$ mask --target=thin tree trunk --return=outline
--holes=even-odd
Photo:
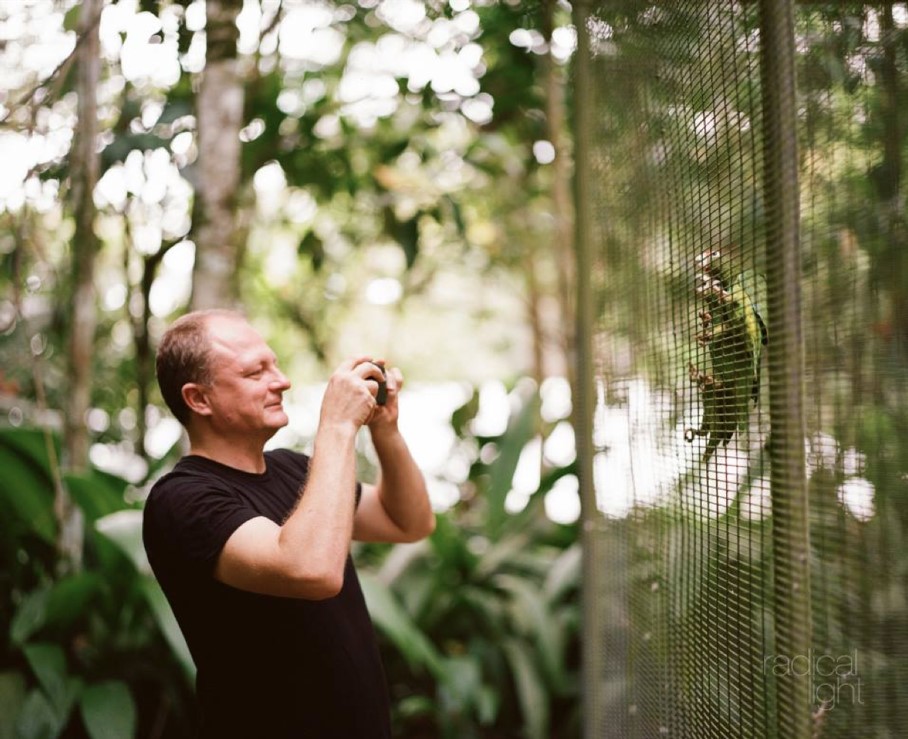
[[[543,298],[537,272],[537,261],[532,249],[526,254],[525,265],[525,271],[527,286],[527,319],[530,325],[532,340],[532,376],[540,387],[545,377],[544,357],[545,353],[545,333],[542,303]]]
[[[137,431],[139,442],[139,453],[146,462],[151,461],[146,442],[147,431],[146,414],[149,404],[149,390],[154,379],[154,355],[148,330],[152,317],[150,305],[150,293],[160,265],[167,252],[179,243],[181,238],[163,243],[158,252],[144,257],[143,268],[139,290],[142,307],[142,316],[133,319],[134,346],[136,355],[136,378],[138,394],[137,401]]]
[[[237,191],[240,183],[241,156],[239,135],[243,120],[244,91],[237,64],[237,16],[242,6],[242,0],[207,0],[207,58],[197,99],[198,142],[199,150],[198,164],[200,176],[195,201],[192,238],[196,246],[192,303],[193,309],[235,306],[239,300],[237,275],[240,247],[236,224]]]
[[[550,50],[544,59],[545,107],[548,139],[555,149],[555,158],[552,164],[551,198],[555,227],[553,245],[557,270],[559,301],[562,313],[562,348],[571,386],[575,386],[573,354],[575,338],[574,323],[575,303],[574,211],[572,193],[572,171],[565,96],[566,70],[554,57],[551,52],[556,0],[546,0],[543,18],[543,33]]]
[[[884,208],[884,221],[887,234],[886,247],[883,255],[885,280],[890,299],[888,320],[890,337],[902,352],[908,352],[908,290],[904,289],[908,281],[908,227],[905,220],[902,183],[903,175],[902,159],[904,126],[900,115],[903,103],[898,65],[899,45],[905,41],[902,33],[896,26],[891,5],[887,4],[881,11],[881,23],[883,54],[881,68],[881,101],[880,112],[883,140],[883,160],[877,183],[877,189]]]
[[[97,151],[97,101],[96,92],[100,76],[100,57],[97,19],[102,9],[102,0],[84,0],[80,15],[79,34],[82,41],[77,53],[78,126],[71,158],[71,200],[75,224],[71,253],[71,292],[69,318],[71,325],[69,347],[69,387],[65,417],[64,442],[64,466],[68,471],[78,474],[89,468],[89,438],[86,420],[91,394],[91,368],[97,319],[94,282],[94,267],[99,241],[94,231],[95,209],[92,193],[98,180],[100,163]],[[56,493],[55,512],[59,528],[58,547],[64,568],[78,569],[81,565],[83,537],[83,517],[62,485]]]

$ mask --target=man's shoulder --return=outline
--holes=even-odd
[[[230,486],[228,480],[223,477],[210,465],[206,465],[207,460],[197,457],[187,456],[180,459],[172,469],[163,475],[153,484],[146,502],[146,507],[158,505],[175,498],[184,498],[186,493],[193,493],[227,491]]]
[[[215,479],[210,471],[200,465],[197,458],[190,456],[184,456],[176,463],[172,469],[156,480],[151,489],[151,495],[160,493],[180,486],[185,482]]]
[[[265,457],[269,464],[272,463],[282,467],[288,467],[305,472],[308,468],[310,459],[308,455],[285,448],[278,448],[265,452]]]

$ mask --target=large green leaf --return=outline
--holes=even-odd
[[[137,712],[134,700],[126,684],[120,681],[108,681],[87,686],[82,692],[80,704],[83,719],[89,736],[93,739],[127,739],[136,735],[137,723]]]
[[[504,620],[506,611],[506,604],[503,598],[493,589],[486,587],[479,587],[468,583],[458,588],[455,603],[463,602],[473,610],[472,618],[476,619],[477,625],[484,622],[497,631],[504,630],[505,626]]]
[[[42,460],[35,435],[23,433],[22,438],[6,430],[0,436],[0,467],[3,471],[0,481],[0,515],[16,519],[20,525],[50,544],[56,541],[56,524],[53,514],[54,487],[48,467],[43,464],[47,457],[46,450]]]
[[[516,639],[506,639],[503,648],[512,672],[525,722],[524,727],[524,735],[530,739],[545,739],[548,735],[549,713],[549,697],[542,679],[534,663],[530,647],[525,643]]]
[[[370,573],[362,572],[359,577],[371,616],[376,625],[397,647],[411,666],[426,667],[437,680],[443,676],[443,661],[435,648],[422,631],[418,628],[387,586]]]
[[[65,475],[65,481],[68,489],[73,499],[84,513],[87,521],[91,522],[129,507],[124,498],[124,494],[127,484],[125,480],[98,470],[92,470],[87,473],[79,475]]]
[[[140,576],[140,587],[153,612],[158,625],[189,680],[194,681],[196,668],[189,649],[175,616],[157,580],[150,576]]]
[[[67,626],[85,613],[92,599],[99,591],[103,582],[101,575],[94,572],[84,572],[66,577],[56,582],[51,589],[47,599],[45,619],[45,625]]]
[[[139,574],[141,591],[152,610],[159,627],[189,679],[193,681],[196,671],[195,665],[184,637],[167,599],[153,575],[145,551],[142,539],[142,510],[124,510],[104,517],[95,522],[95,527],[98,532],[115,544],[131,561]]]
[[[15,736],[19,739],[56,739],[62,730],[63,725],[55,710],[44,693],[36,689],[29,693],[24,702],[17,718]]]
[[[565,637],[561,630],[561,624],[554,618],[542,593],[536,583],[513,575],[501,574],[495,577],[495,584],[509,593],[512,597],[511,606],[512,621],[517,624],[529,644],[534,646],[538,651],[545,671],[554,686],[562,687],[566,680],[563,665],[563,656]]]
[[[478,579],[489,577],[501,568],[507,566],[519,554],[527,549],[530,545],[530,536],[521,532],[507,537],[503,537],[483,553],[475,569],[475,574]]]
[[[79,680],[70,677],[67,672],[65,655],[61,647],[55,644],[38,643],[26,645],[23,650],[27,660],[51,706],[62,725],[66,721],[81,687]]]
[[[0,448],[7,448],[36,463],[41,469],[49,472],[51,466],[48,445],[48,432],[42,429],[24,428],[0,429]],[[50,442],[57,460],[60,456],[60,447],[59,438],[51,433]]]
[[[460,568],[470,571],[475,568],[478,558],[468,547],[466,538],[463,534],[463,530],[453,521],[451,516],[442,514],[436,517],[436,528],[429,540],[432,549],[438,558],[451,568]]]
[[[534,433],[536,420],[538,413],[538,395],[534,393],[511,420],[504,435],[500,438],[499,453],[491,465],[488,489],[485,494],[488,501],[488,511],[487,528],[490,538],[496,538],[501,526],[508,516],[505,506],[505,500],[511,489],[514,475],[523,449]]]
[[[84,614],[91,601],[102,585],[102,578],[100,574],[91,572],[84,572],[65,577],[50,585],[40,587],[26,594],[18,606],[13,617],[10,628],[10,641],[15,645],[22,646],[35,634],[46,626],[65,627]]]
[[[34,590],[24,596],[13,617],[10,629],[10,639],[13,645],[22,645],[35,633],[45,625],[47,618],[47,611],[52,587],[47,586]]]
[[[481,701],[482,681],[481,662],[471,655],[458,655],[444,659],[444,670],[439,692],[441,699],[448,711],[458,714],[466,712]]]
[[[142,528],[143,514],[141,510],[130,509],[118,511],[100,518],[95,522],[95,530],[118,546],[133,564],[138,572],[147,575],[151,574],[151,570],[144,547],[142,536]]]
[[[555,600],[580,583],[583,549],[579,543],[575,543],[560,553],[552,564],[547,574],[544,586],[544,591],[551,602]]]

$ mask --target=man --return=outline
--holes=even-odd
[[[203,310],[178,319],[162,337],[157,356],[157,374],[164,400],[189,433],[190,453],[155,484],[146,503],[143,536],[150,563],[169,600],[195,660],[203,737],[341,737],[348,739],[390,737],[388,695],[375,637],[349,553],[351,539],[392,542],[415,541],[430,534],[435,523],[423,479],[398,429],[398,394],[403,380],[397,369],[383,370],[364,356],[347,360],[331,375],[323,400],[312,458],[286,450],[263,451],[266,441],[288,422],[281,396],[291,385],[265,341],[239,313]],[[376,485],[358,484],[354,475],[354,441],[360,427],[367,425],[381,465]],[[386,379],[387,403],[378,406],[375,397],[382,379]]]

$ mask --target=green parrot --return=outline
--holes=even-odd
[[[762,350],[768,342],[768,334],[760,305],[765,295],[765,280],[755,272],[747,271],[734,276],[729,259],[719,249],[705,252],[696,259],[698,268],[696,292],[705,302],[705,308],[700,313],[702,328],[696,339],[708,349],[711,364],[710,373],[705,373],[691,363],[690,376],[700,389],[703,415],[699,430],[687,429],[684,437],[691,442],[695,436],[707,436],[707,445],[703,455],[703,463],[708,462],[719,444],[727,445],[735,433],[747,427],[750,401],[757,403],[759,399]]]

